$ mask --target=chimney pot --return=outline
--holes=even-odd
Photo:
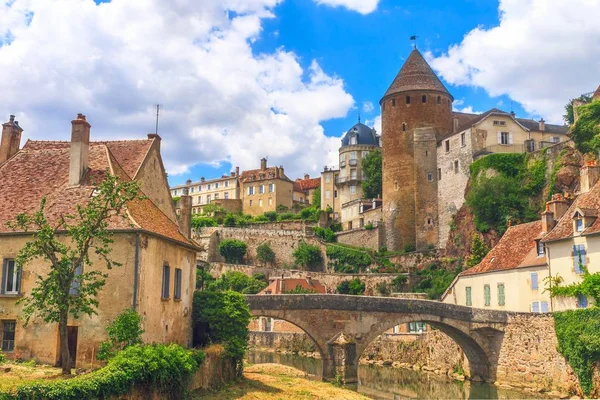
[[[310,179],[310,175],[308,174],[304,174],[304,179],[306,180]]]
[[[267,169],[267,160],[266,158],[262,158],[261,161],[261,170],[263,170],[263,171]]]
[[[14,122],[15,119],[15,115],[10,115],[10,121],[11,123]]]

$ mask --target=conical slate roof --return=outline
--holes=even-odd
[[[342,139],[342,147],[349,146],[350,144],[350,137],[356,136],[356,145],[368,145],[379,146],[379,141],[377,137],[374,129],[369,127],[365,125],[360,122],[358,122],[346,133]]]
[[[418,50],[414,49],[411,53],[385,94],[383,98],[390,95],[407,91],[424,90],[436,91],[445,93],[453,99],[452,95],[448,91]]]

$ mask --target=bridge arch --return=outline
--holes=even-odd
[[[267,316],[288,321],[304,330],[316,343],[323,360],[323,379],[332,379],[340,375],[347,382],[356,381],[358,362],[361,354],[374,339],[396,325],[416,321],[423,321],[445,333],[455,341],[463,350],[468,360],[472,375],[477,375],[487,381],[494,381],[497,360],[505,326],[508,320],[508,313],[499,311],[482,310],[425,300],[339,295],[274,295],[262,296],[252,295],[246,296],[253,316]]]

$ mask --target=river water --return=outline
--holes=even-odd
[[[537,394],[516,390],[499,388],[491,384],[482,383],[460,382],[436,375],[406,369],[386,367],[371,365],[360,365],[358,371],[358,384],[352,388],[368,397],[379,400],[422,399],[527,399],[544,398]],[[268,363],[276,363],[293,367],[306,372],[308,379],[320,379],[322,372],[321,360],[295,355],[269,352],[251,351],[248,354],[248,362],[253,364]]]

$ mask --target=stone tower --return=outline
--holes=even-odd
[[[421,250],[433,245],[437,247],[438,227],[437,198],[437,164],[436,155],[437,139],[452,129],[452,96],[427,63],[419,51],[415,49],[411,53],[380,102],[382,117],[383,183],[383,214],[386,236],[386,245],[389,250],[400,250],[406,247],[412,247]]]

